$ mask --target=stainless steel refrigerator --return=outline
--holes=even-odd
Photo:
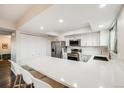
[[[65,41],[52,41],[51,44],[51,56],[53,57],[62,58],[62,54],[65,46]]]

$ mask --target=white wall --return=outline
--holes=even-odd
[[[76,35],[92,32],[91,31],[90,27],[84,27],[84,28],[71,31],[64,32],[59,34],[58,37],[55,37],[54,40],[59,40],[60,41],[65,40],[65,37],[68,36],[73,36],[73,38],[75,34]]]
[[[13,32],[11,36],[11,60],[15,62],[16,62],[16,47],[17,49],[16,42],[16,32]]]
[[[51,54],[51,39],[47,37],[39,36],[30,35],[18,33],[17,36],[19,37],[16,39],[18,43],[17,44],[16,42],[17,46],[16,52],[17,60],[16,59],[17,63],[22,64],[24,63],[20,63],[21,61],[35,56],[50,56]]]
[[[64,32],[63,35],[65,36],[70,35],[81,34],[88,33],[92,31],[90,27],[88,26],[89,27],[84,27],[84,28],[71,31]]]
[[[118,37],[117,35],[118,43],[118,52],[119,58],[120,56],[123,60],[124,58],[124,6],[118,18],[117,29],[117,33]]]

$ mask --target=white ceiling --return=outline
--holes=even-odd
[[[93,30],[91,31],[97,31],[99,30],[108,28],[115,18],[119,12],[120,9],[122,5],[107,5],[107,6],[103,8],[99,8],[99,5],[91,4],[92,5],[82,4],[63,4],[59,4],[57,5],[53,5],[49,8],[42,12],[38,15],[34,17],[28,22],[20,28],[23,31],[21,32],[30,33],[38,34],[41,33],[49,33],[54,32],[54,34],[70,31],[83,28],[84,27],[89,27]],[[0,19],[4,19],[8,21],[16,24],[20,18],[24,16],[27,12],[27,11],[33,7],[33,5],[29,4],[0,4]],[[59,23],[58,21],[59,19],[63,19],[64,21],[63,23]],[[103,28],[99,28],[98,25],[104,25],[104,27]],[[44,30],[39,29],[42,25],[44,28]],[[3,29],[1,30],[6,30],[4,29]]]
[[[99,5],[93,4],[89,5],[85,4],[69,4],[63,5],[57,4],[59,5],[54,5],[49,8],[37,16],[35,17],[27,23],[20,28],[23,32],[32,33],[38,33],[36,34],[47,32],[63,32],[78,29],[82,28],[87,25],[89,25],[93,31],[100,30],[101,30],[101,28],[98,27],[98,25],[104,25],[104,27],[102,29],[104,29],[108,28],[115,18],[119,12],[119,11],[122,6],[123,5],[107,5],[107,6],[103,8],[99,8]],[[59,19],[63,19],[64,21],[63,23],[59,23],[58,21]],[[44,28],[44,30],[41,30],[40,27],[43,26]]]
[[[23,15],[24,17],[24,14],[34,5],[28,4],[0,4],[0,18],[3,19],[7,20],[13,23],[16,23]]]

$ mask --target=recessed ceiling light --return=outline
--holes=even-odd
[[[97,27],[102,28],[103,28],[104,25],[100,25]]]
[[[59,23],[63,23],[63,19],[59,19]]]
[[[100,4],[99,7],[102,8],[106,6],[106,4]]]
[[[45,28],[42,26],[39,28],[42,30]]]

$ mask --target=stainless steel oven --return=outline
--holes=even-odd
[[[69,60],[73,60],[78,61],[80,60],[79,55],[80,57],[80,53],[78,52],[81,52],[81,49],[71,49],[71,53],[68,53],[67,55]]]
[[[69,60],[72,60],[79,61],[79,54],[77,53],[68,53],[68,55],[67,55]]]

